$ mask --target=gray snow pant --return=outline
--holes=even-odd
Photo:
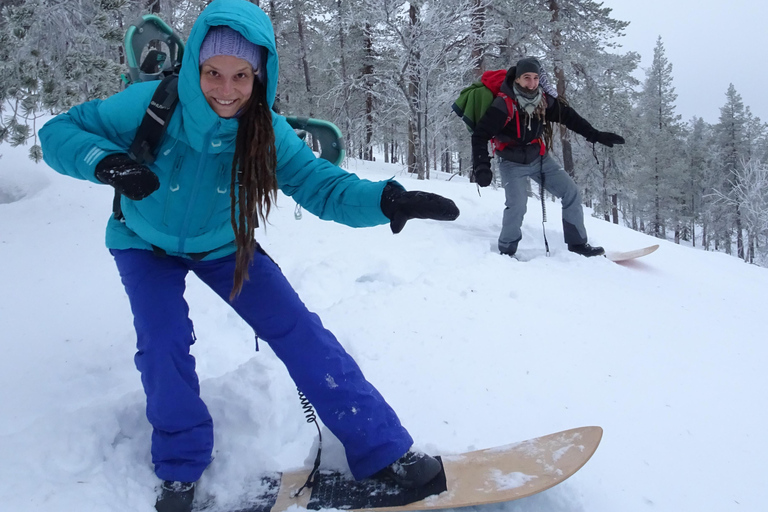
[[[583,244],[587,242],[587,236],[584,224],[580,193],[575,183],[565,171],[548,153],[529,164],[521,164],[502,159],[499,166],[501,182],[505,189],[506,199],[501,232],[498,242],[500,252],[513,255],[522,236],[521,228],[528,201],[526,179],[530,178],[540,185],[543,174],[544,180],[544,189],[562,200],[562,220],[566,244]]]

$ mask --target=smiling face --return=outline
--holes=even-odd
[[[539,84],[539,75],[536,73],[528,72],[523,74],[518,78],[514,80],[518,85],[524,89],[531,91],[535,91]]]
[[[245,60],[229,55],[217,55],[206,60],[202,65],[200,71],[201,79],[200,83],[203,94],[211,108],[221,117],[230,118],[234,116],[244,107],[251,95],[255,76],[251,64]]]

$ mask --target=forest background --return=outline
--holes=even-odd
[[[629,22],[615,19],[610,8],[590,0],[445,0],[406,2],[399,0],[272,0],[255,2],[272,18],[280,55],[279,102],[282,114],[316,117],[332,121],[341,128],[349,154],[362,159],[401,163],[418,179],[429,179],[432,171],[472,176],[468,130],[450,109],[459,92],[487,70],[507,68],[526,55],[539,58],[560,95],[598,129],[622,134],[628,143],[612,148],[594,146],[566,130],[557,130],[552,151],[581,189],[584,200],[597,217],[674,242],[730,254],[750,263],[768,265],[768,125],[752,113],[732,83],[724,93],[717,124],[696,116],[684,121],[677,113],[672,63],[666,57],[663,39],[657,37],[651,65],[638,74],[640,54],[621,51],[620,41]],[[84,101],[110,96],[125,87],[119,76],[126,71],[123,38],[126,28],[144,13],[157,13],[185,39],[207,1],[65,0],[0,0],[0,143],[29,146],[29,157],[39,162],[43,156],[36,137],[40,121]],[[12,201],[8,193],[0,189],[0,203]]]

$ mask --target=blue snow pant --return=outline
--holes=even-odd
[[[196,341],[184,296],[186,275],[190,270],[230,305],[254,330],[257,336],[267,342],[286,367],[296,384],[312,403],[322,421],[343,444],[352,474],[358,479],[367,477],[395,461],[409,449],[413,441],[393,410],[375,388],[365,378],[359,367],[330,331],[324,328],[318,316],[307,309],[278,267],[259,247],[249,268],[250,280],[244,282],[241,294],[234,301],[229,302],[235,264],[234,254],[220,259],[196,262],[190,259],[170,256],[157,256],[148,250],[111,250],[130,301],[137,335],[137,352],[135,358],[147,399],[146,415],[153,428],[151,452],[156,474],[162,480],[196,482],[212,459],[213,441],[213,421],[199,394],[200,387],[190,346]]]
[[[502,184],[505,189],[506,200],[501,232],[498,242],[500,252],[514,254],[522,235],[521,227],[527,207],[527,177],[540,184],[543,176],[545,189],[562,200],[562,219],[565,243],[570,244],[583,244],[587,242],[587,234],[584,224],[580,193],[575,183],[562,167],[547,153],[529,164],[523,164],[501,159],[499,170]]]

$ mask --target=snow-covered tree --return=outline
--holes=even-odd
[[[681,213],[685,200],[683,192],[685,179],[684,173],[683,156],[681,151],[683,131],[679,115],[675,114],[675,101],[677,96],[672,82],[672,65],[665,56],[664,46],[659,36],[654,51],[654,55],[651,67],[646,72],[646,78],[639,99],[638,109],[640,125],[643,135],[639,145],[640,151],[638,157],[639,170],[637,183],[638,203],[647,226],[647,231],[657,237],[666,238],[666,229],[670,223],[675,232],[675,240],[679,241],[679,233],[684,223]]]
[[[684,147],[685,156],[686,180],[682,185],[686,204],[686,217],[691,219],[686,230],[690,230],[690,237],[684,235],[684,239],[690,239],[692,245],[696,247],[697,226],[701,226],[701,245],[708,249],[708,232],[710,228],[710,203],[704,199],[711,193],[714,182],[714,155],[711,149],[714,144],[712,127],[701,118],[696,117],[690,122]]]
[[[743,229],[747,231],[747,249],[744,260],[754,264],[758,247],[758,238],[768,233],[768,165],[755,159],[752,160],[741,160],[731,173],[727,192],[717,191],[715,194],[719,201],[738,211]],[[764,248],[758,259],[764,261],[766,257],[766,251]]]
[[[715,127],[716,140],[718,156],[717,166],[720,176],[720,180],[716,187],[719,194],[727,196],[731,195],[735,187],[739,187],[738,178],[738,170],[739,162],[743,159],[748,159],[750,143],[747,137],[747,116],[741,96],[731,83],[726,93],[726,103],[720,110],[719,122]],[[738,257],[744,258],[743,225],[740,203],[734,200],[726,203],[729,208],[718,216],[720,223],[716,226],[718,238],[725,246],[726,253],[731,254],[732,234],[735,230]]]

